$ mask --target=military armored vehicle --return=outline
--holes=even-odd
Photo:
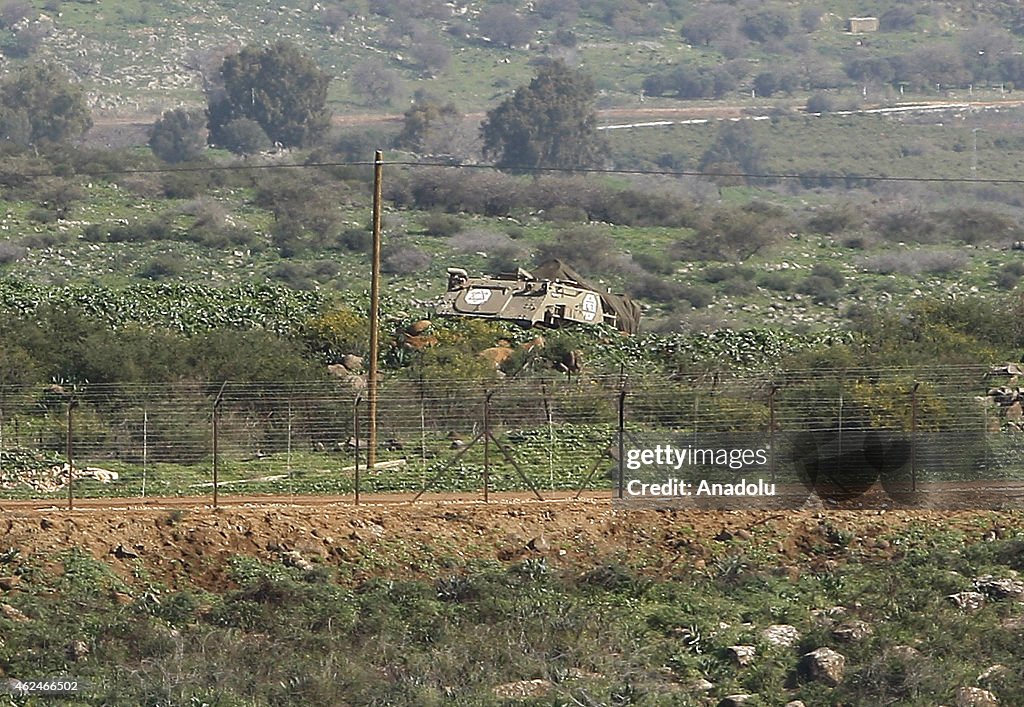
[[[567,324],[609,324],[630,335],[639,331],[640,307],[627,296],[601,292],[589,284],[569,266],[557,260],[549,260],[531,272],[519,268],[516,273],[471,278],[463,268],[448,268],[448,288],[436,310],[437,315],[475,317],[514,322],[524,327],[560,327]]]

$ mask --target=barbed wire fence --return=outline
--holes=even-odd
[[[0,387],[0,498],[59,499],[118,497],[208,496],[215,505],[224,495],[342,495],[359,502],[361,494],[404,492],[415,498],[450,492],[488,495],[504,490],[536,494],[606,490],[613,496],[623,495],[627,480],[699,471],[704,477],[727,484],[753,473],[784,485],[847,463],[852,455],[894,467],[911,487],[936,483],[1024,479],[1024,401],[1012,374],[1000,378],[981,366],[920,371],[905,370],[791,371],[759,376],[713,373],[666,378],[648,376],[535,374],[498,381],[396,377],[381,382],[378,395],[378,464],[366,469],[367,420],[363,390],[339,380],[292,383],[185,382],[162,384],[98,384]],[[706,451],[751,450],[754,454],[738,460],[704,458],[699,465],[641,456],[670,448]]]

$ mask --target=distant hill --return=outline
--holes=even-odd
[[[812,91],[835,90],[897,96],[898,91],[924,93],[953,88],[1024,84],[1023,40],[1024,11],[1013,2],[903,2],[879,0],[868,5],[841,0],[806,3],[544,0],[499,3],[429,0],[364,0],[245,2],[235,0],[163,1],[117,0],[78,2],[8,0],[0,9],[0,46],[9,68],[25,61],[56,60],[88,87],[95,112],[154,113],[179,104],[203,104],[203,85],[214,79],[222,56],[245,45],[284,38],[295,42],[335,75],[330,97],[335,113],[402,112],[416,92],[426,92],[468,111],[488,108],[532,75],[535,62],[556,56],[588,69],[596,79],[603,107],[636,105],[644,92],[647,102],[671,104],[689,96],[733,101],[754,94],[775,94],[802,100]],[[878,31],[848,32],[850,16],[878,17]]]

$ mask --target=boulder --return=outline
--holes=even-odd
[[[1024,582],[1010,578],[998,578],[992,575],[982,575],[973,580],[974,588],[988,598],[995,600],[1001,600],[1009,598],[1020,599],[1024,596]]]
[[[422,335],[432,327],[432,322],[427,319],[422,319],[408,325],[405,330],[405,333],[411,336],[417,337]]]
[[[807,680],[821,682],[832,687],[838,686],[843,681],[845,666],[845,656],[827,647],[823,647],[803,655],[798,665],[798,673]]]
[[[762,630],[761,636],[765,642],[771,645],[783,647],[788,647],[793,645],[800,639],[800,633],[796,628],[790,625],[773,625]]]
[[[977,678],[978,683],[984,685],[999,682],[1012,677],[1012,671],[1006,665],[996,664],[989,667],[980,674]]]
[[[998,699],[992,692],[980,688],[970,687],[960,687],[956,693],[956,707],[997,707],[1000,703]]]
[[[363,358],[352,354],[345,354],[340,361],[341,365],[351,373],[358,373],[362,372],[363,366]]]
[[[756,650],[755,646],[749,645],[735,645],[730,647],[726,650],[729,656],[738,666],[746,666],[752,663],[756,655]]]
[[[749,694],[741,693],[726,696],[717,703],[717,707],[740,707],[740,706],[748,703],[754,697]]]
[[[506,362],[513,355],[514,350],[508,347],[500,346],[490,347],[479,352],[479,356],[488,360],[497,368]]]
[[[544,697],[550,693],[554,687],[552,683],[546,680],[538,679],[532,680],[524,680],[498,685],[493,688],[493,693],[496,697],[506,699],[514,699]]]
[[[849,620],[842,623],[832,630],[833,637],[840,641],[847,642],[859,641],[871,635],[873,631],[870,625],[863,621],[859,620]]]
[[[17,622],[28,622],[32,620],[15,607],[7,604],[0,604],[0,616],[6,619]]]
[[[986,598],[983,593],[971,591],[966,591],[948,595],[946,598],[961,610],[971,612],[979,610],[984,606]]]

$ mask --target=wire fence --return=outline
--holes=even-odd
[[[796,501],[813,491],[819,496],[852,497],[883,486],[887,500],[951,485],[972,489],[968,501],[986,505],[985,492],[993,492],[1001,505],[1012,501],[1011,485],[1024,479],[1024,405],[1014,370],[966,367],[931,370],[794,371],[762,376],[710,374],[671,379],[624,375],[568,377],[536,374],[507,380],[486,389],[480,381],[397,378],[382,381],[378,394],[376,467],[367,470],[368,409],[364,390],[339,380],[296,383],[183,382],[170,384],[0,387],[0,498],[65,499],[100,497],[209,496],[213,502],[226,495],[352,495],[393,492],[412,494],[523,491],[538,495],[605,488],[615,498],[684,496],[685,485],[719,484],[709,503],[720,504],[753,480],[795,491]]]

